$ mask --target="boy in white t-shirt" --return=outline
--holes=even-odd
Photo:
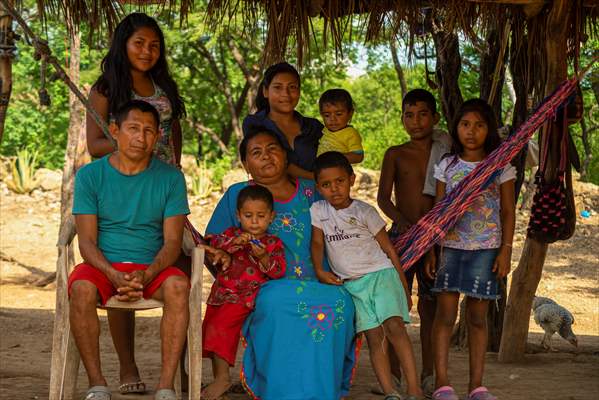
[[[314,172],[317,189],[325,199],[314,203],[311,207],[312,234],[311,253],[317,277],[323,283],[343,286],[352,296],[356,310],[356,331],[365,333],[369,346],[371,362],[382,389],[386,394],[385,400],[400,400],[399,394],[395,390],[392,380],[389,361],[385,349],[384,341],[388,340],[400,361],[407,383],[408,400],[413,400],[423,396],[418,381],[415,359],[410,339],[404,324],[410,322],[409,314],[412,304],[404,274],[397,255],[385,230],[385,223],[373,206],[359,200],[351,199],[350,189],[356,179],[351,165],[342,153],[336,152],[325,152],[316,159]],[[333,272],[324,271],[323,264],[325,246],[328,259]]]

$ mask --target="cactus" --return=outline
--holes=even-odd
[[[212,172],[207,166],[205,161],[199,163],[191,172],[190,176],[191,180],[191,191],[193,195],[199,197],[200,199],[204,199],[210,196],[214,188],[212,182]]]
[[[26,149],[22,149],[17,153],[17,157],[11,161],[10,175],[6,182],[8,188],[15,193],[26,194],[30,193],[39,186],[39,180],[35,178],[35,174],[37,167],[37,152],[30,152]]]

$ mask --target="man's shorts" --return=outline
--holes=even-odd
[[[434,299],[435,297],[432,290],[434,286],[435,282],[433,279],[429,279],[426,275],[424,266],[426,257],[424,255],[417,261],[406,271],[404,271],[410,293],[412,292],[414,278],[415,276],[418,283],[418,296],[425,298]],[[400,236],[395,229],[395,225],[394,223],[388,233],[391,241],[393,242]]]
[[[109,298],[117,294],[117,289],[103,272],[91,265],[83,263],[76,266],[69,276],[68,281],[68,291],[70,297],[71,291],[71,287],[74,282],[78,280],[85,280],[90,282],[96,286],[101,300],[102,305],[106,304]],[[171,266],[164,269],[148,284],[143,288],[143,297],[146,299],[150,298],[159,288],[165,280],[171,276],[181,276],[187,278],[184,272],[177,268]],[[149,264],[123,263],[111,263],[112,267],[121,272],[130,273],[139,270],[144,270],[148,268]]]
[[[351,295],[355,306],[356,314],[356,333],[382,326],[384,321],[392,317],[401,317],[405,323],[410,323],[408,304],[405,291],[398,274],[395,268],[387,268],[367,274],[358,279],[344,282],[344,287]]]
[[[202,336],[203,358],[211,358],[213,354],[225,360],[230,366],[234,366],[241,333],[241,329],[247,317],[252,310],[242,304],[232,303],[226,303],[216,306],[207,304],[202,326]]]

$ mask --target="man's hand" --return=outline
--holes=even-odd
[[[492,271],[495,272],[498,279],[502,279],[508,275],[510,271],[511,267],[511,247],[506,246],[502,246],[496,258]]]
[[[231,257],[228,253],[223,250],[219,249],[206,245],[199,245],[199,247],[203,248],[207,255],[209,263],[210,261],[214,266],[220,265],[222,271],[226,271],[229,267],[231,262]]]
[[[342,280],[337,276],[334,273],[322,270],[316,270],[316,274],[318,279],[321,283],[333,285],[338,285],[336,286],[342,285]]]
[[[113,286],[117,288],[117,294],[115,297],[120,301],[136,301],[142,298],[143,294],[143,281],[138,278],[138,273],[142,273],[145,271],[136,271],[133,273],[127,273],[114,270],[108,275],[109,280],[112,282]]]
[[[425,258],[424,268],[425,276],[430,279],[433,280],[435,279],[436,271],[436,261],[437,263],[435,251],[433,247],[426,255]]]

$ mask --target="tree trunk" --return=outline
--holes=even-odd
[[[505,69],[504,62],[506,53],[501,54],[502,38],[498,27],[488,31],[485,41],[486,45],[484,51],[481,55],[479,79],[480,93],[480,97],[488,102],[492,97],[491,106],[495,113],[499,126],[503,126],[502,111],[502,89],[505,78]],[[495,75],[498,63],[501,63],[498,76]]]
[[[255,102],[260,82],[261,76],[260,70],[256,70],[248,79],[249,86],[246,97],[247,101],[248,109],[248,114],[252,114],[256,112],[257,108]]]
[[[529,322],[533,298],[542,274],[543,266],[548,247],[547,243],[542,243],[527,237],[518,267],[513,274],[504,323],[501,345],[498,358],[500,362],[515,362],[523,360],[528,336]],[[573,3],[567,0],[554,0],[547,19],[546,58],[547,72],[546,83],[544,91],[546,95],[550,94],[558,84],[567,78],[567,58],[563,55],[567,54],[566,30],[569,25],[567,22]],[[552,172],[558,159],[559,145],[556,137],[552,137],[549,154],[547,171]],[[558,132],[552,129],[544,132]],[[555,176],[545,176],[550,180]]]
[[[528,45],[528,36],[525,35],[524,24],[517,24],[512,26],[512,34],[509,69],[506,73],[506,78],[510,70],[509,79],[512,84],[513,95],[509,94],[514,100],[514,104],[512,110],[512,119],[511,121],[512,131],[518,128],[526,119],[528,115],[528,97],[531,92],[532,87],[527,79],[529,66],[532,61],[528,55],[527,49]],[[515,185],[515,199],[518,199],[525,177],[525,164],[529,147],[525,146],[514,158],[512,162],[516,169],[517,173]]]
[[[3,48],[0,54],[0,143],[2,142],[5,120],[12,90],[12,62],[16,48],[14,45],[14,33],[12,29],[12,24],[13,20],[4,8],[0,6],[0,37],[4,40],[0,44]],[[9,1],[9,5],[13,6],[13,1]]]
[[[436,77],[440,92],[443,114],[449,126],[452,122],[456,112],[463,102],[463,98],[459,86],[459,76],[461,69],[461,58],[459,50],[459,40],[457,34],[443,31],[442,29],[435,28],[432,34],[436,50]]]
[[[390,45],[391,53],[395,69],[400,83],[402,99],[404,98],[407,92],[407,85],[405,75],[398,56],[397,48],[395,43],[395,39],[392,38],[390,41]]]
[[[84,110],[78,98],[71,92],[69,92],[69,103],[70,115],[68,133],[67,146],[65,154],[65,161],[63,169],[63,176],[61,192],[61,219],[59,233],[58,245],[65,245],[72,241],[75,234],[75,229],[74,218],[71,213],[73,202],[73,193],[74,179],[78,155],[78,144],[84,122]],[[69,74],[70,78],[76,86],[79,83],[80,49],[80,35],[74,33],[70,42],[70,51]]]
[[[590,136],[593,131],[599,129],[599,124],[592,127],[587,127],[586,120],[584,116],[580,119],[581,131],[581,138],[584,150],[584,157],[583,161],[581,165],[580,176],[581,181],[587,182],[589,177],[588,176],[588,169],[593,157],[592,149],[590,141]]]

